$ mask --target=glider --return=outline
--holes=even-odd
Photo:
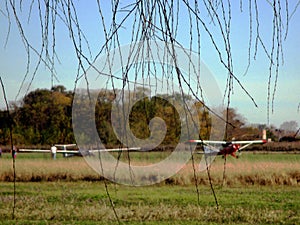
[[[89,155],[98,152],[111,152],[130,151],[139,151],[142,149],[138,147],[128,148],[118,148],[106,149],[90,150],[86,150],[66,149],[69,147],[76,147],[76,144],[55,144],[54,147],[55,145],[58,149],[57,148],[56,153],[59,153],[64,155],[64,157],[68,157],[76,155],[81,156]],[[44,153],[52,153],[51,150],[52,149],[19,149],[19,152],[25,152]]]

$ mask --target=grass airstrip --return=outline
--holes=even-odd
[[[23,154],[19,153],[16,159],[16,179],[15,206],[14,202],[12,160],[9,153],[4,154],[0,160],[0,224],[117,224],[118,220],[122,224],[282,224],[300,224],[300,154],[286,154],[282,153],[266,154],[254,154],[249,152],[244,154],[238,159],[228,157],[226,165],[226,180],[223,186],[223,160],[220,156],[214,161],[210,169],[212,182],[219,206],[218,209],[211,189],[206,171],[197,171],[201,155],[197,155],[194,160],[196,170],[195,175],[191,160],[179,173],[156,185],[137,187],[115,184],[104,180],[90,168],[83,158],[79,157],[65,158],[59,157],[55,160],[50,159],[49,154]],[[135,153],[131,155],[131,161],[139,164],[155,162],[165,157],[167,153],[157,152],[149,153]],[[112,207],[105,186],[114,205],[115,214]]]

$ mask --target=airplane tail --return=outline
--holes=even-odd
[[[263,140],[267,140],[266,129],[263,129],[263,133],[262,138]]]
[[[271,142],[272,141],[271,138],[268,138],[267,135],[266,129],[263,129],[263,131],[262,138],[264,143]]]
[[[219,151],[218,150],[211,147],[204,146],[203,149],[204,147],[204,154],[202,158],[201,159],[199,166],[199,171],[204,171],[208,168],[209,168],[212,163],[216,157]]]

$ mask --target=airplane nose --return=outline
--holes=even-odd
[[[234,144],[233,147],[235,150],[238,150],[240,146],[238,144]]]

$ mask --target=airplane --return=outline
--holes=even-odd
[[[78,151],[74,150],[67,150],[67,147],[74,147],[77,145],[75,144],[55,144],[54,146],[58,147],[59,148],[63,148],[63,150],[58,150],[55,152],[60,153],[78,153]],[[51,149],[20,149],[17,151],[22,152],[29,152],[46,153],[51,153]]]
[[[77,154],[80,152],[77,150],[67,150],[68,147],[74,147],[77,145],[75,144],[55,144],[54,146],[58,148],[62,148],[62,150],[58,149],[57,151],[56,149],[56,153],[60,153],[64,154],[64,157],[68,157],[72,155],[69,154],[75,155],[73,154]],[[22,152],[27,152],[44,153],[52,153],[51,150],[52,149],[20,149],[17,151]]]
[[[267,143],[266,130],[263,130],[262,139],[260,140],[239,141],[223,141],[203,140],[190,140],[187,142],[192,143],[198,143],[202,144],[207,148],[204,148],[204,153],[211,154],[216,153],[217,155],[221,155],[225,157],[228,155],[230,155],[236,158],[238,158],[239,157],[235,154],[240,152],[241,150],[253,144],[262,144]],[[223,147],[218,149],[219,148],[214,147],[214,145],[220,145]]]
[[[204,170],[211,165],[211,164],[217,155],[221,155],[225,158],[229,155],[233,156],[234,158],[238,158],[240,154],[241,150],[242,150],[253,144],[263,144],[268,142],[267,138],[266,137],[266,130],[263,130],[263,136],[261,140],[238,141],[224,141],[202,140],[189,140],[188,143],[193,144],[197,144],[199,143],[203,145],[203,151],[201,152],[195,152],[199,154],[204,154],[205,158],[203,156],[200,162],[200,170]],[[216,147],[216,146],[220,146],[221,147]],[[238,153],[238,155],[235,154]]]
[[[236,153],[240,153],[241,150],[253,144],[260,144],[267,143],[267,139],[262,139],[262,140],[242,141],[219,141],[199,140],[190,140],[187,142],[192,143],[198,143],[202,144],[207,148],[204,148],[204,153],[211,154],[216,153],[217,155],[221,155],[225,157],[228,155],[230,155],[236,158],[238,158],[238,154],[237,156]],[[219,149],[212,145],[220,145],[223,147]]]
[[[78,156],[92,155],[93,153],[100,152],[111,152],[130,151],[139,151],[142,149],[138,147],[126,148],[114,148],[108,149],[82,150],[69,150],[66,148],[70,147],[74,147],[77,145],[75,144],[56,144],[53,146],[56,146],[58,148],[62,148],[62,150],[59,149],[55,152],[58,153],[63,154],[64,157],[69,157],[77,155]],[[25,152],[44,153],[52,153],[51,150],[52,149],[19,149],[19,152]]]

